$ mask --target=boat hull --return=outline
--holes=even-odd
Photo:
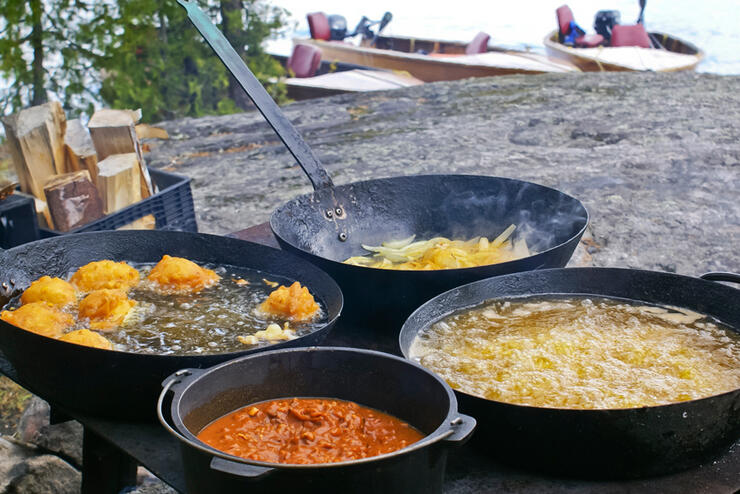
[[[667,34],[655,32],[649,33],[661,43],[666,49],[651,49],[632,47],[620,47],[576,48],[566,46],[558,42],[558,31],[553,31],[547,35],[543,41],[548,55],[572,63],[585,72],[622,71],[644,71],[671,72],[693,70],[703,59],[704,53],[692,44]]]
[[[538,74],[554,72],[578,72],[577,68],[566,62],[551,60],[544,56],[532,53],[496,50],[476,55],[466,55],[458,50],[429,55],[352,45],[348,43],[308,39],[300,39],[293,42],[313,45],[321,50],[323,60],[342,62],[397,71],[405,71],[425,82],[430,82],[462,79],[472,77],[481,77],[516,74]],[[451,47],[465,44],[437,42]],[[407,42],[410,38],[395,38]]]

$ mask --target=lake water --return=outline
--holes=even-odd
[[[491,45],[515,48],[528,48],[544,54],[543,37],[556,27],[555,9],[565,0],[482,1],[458,0],[451,4],[416,0],[360,2],[348,2],[344,0],[272,0],[273,4],[286,8],[291,14],[292,28],[287,30],[283,38],[269,42],[268,49],[275,53],[290,54],[292,37],[308,37],[308,28],[305,16],[307,12],[322,11],[328,14],[339,14],[347,18],[348,29],[353,29],[363,15],[375,20],[380,19],[385,11],[390,11],[394,18],[383,33],[393,35],[469,41],[479,31],[484,31],[491,35]],[[645,12],[645,23],[647,29],[669,33],[696,45],[705,51],[706,57],[696,71],[720,74],[740,74],[740,0],[648,0]],[[593,19],[597,10],[610,9],[620,11],[622,24],[634,23],[639,15],[638,0],[567,0],[577,23],[589,32],[593,32]]]

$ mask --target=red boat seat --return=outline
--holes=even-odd
[[[558,23],[560,37],[560,41],[563,41],[564,37],[570,33],[570,23],[575,20],[572,12],[568,5],[563,5],[556,10],[556,15]]]
[[[604,37],[599,34],[586,34],[582,36],[575,39],[575,46],[578,47],[590,48],[599,46],[604,43]]]
[[[313,46],[304,44],[297,44],[293,49],[291,56],[287,59],[286,67],[295,74],[295,77],[302,78],[313,77],[318,69],[321,62],[321,51],[317,48]]]
[[[466,47],[465,53],[469,55],[473,54],[484,53],[487,51],[490,36],[484,32],[479,32],[474,38]]]
[[[571,30],[571,25],[574,21],[574,17],[572,12],[568,5],[563,5],[556,10],[556,15],[558,23],[559,33],[559,41],[562,43],[567,35],[569,35]],[[604,41],[604,37],[599,34],[585,34],[574,39],[574,43],[576,47],[583,47],[588,48],[600,46]]]
[[[612,30],[611,45],[615,47],[620,46],[633,46],[647,48],[653,47],[647,32],[642,24],[637,24],[635,25],[615,25]]]
[[[325,13],[321,12],[307,13],[307,19],[312,40],[313,39],[326,40],[327,42],[330,38],[330,29],[328,19]]]

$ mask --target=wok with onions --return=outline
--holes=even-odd
[[[384,269],[407,270],[429,270],[467,268],[510,261],[526,257],[530,255],[525,238],[521,238],[514,242],[508,239],[517,227],[512,224],[497,237],[490,241],[485,237],[475,237],[469,240],[451,240],[445,237],[439,237],[414,242],[416,235],[397,241],[384,242],[379,246],[362,245],[363,248],[374,253],[373,255],[351,257],[343,262],[354,265]]]

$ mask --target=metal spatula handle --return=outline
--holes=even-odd
[[[309,178],[315,190],[333,186],[332,180],[310,148],[247,66],[225,37],[211,21],[209,17],[200,9],[194,1],[177,0],[180,5],[184,7],[190,20],[246,92],[249,97],[285,145]]]

